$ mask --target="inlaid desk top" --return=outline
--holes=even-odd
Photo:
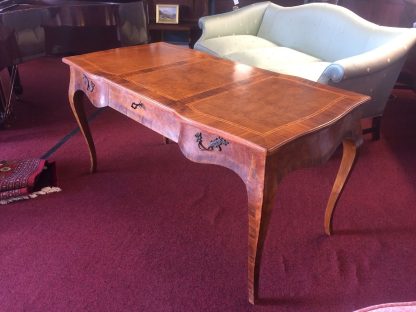
[[[82,98],[86,96],[95,107],[109,106],[176,142],[184,155],[192,161],[221,165],[235,171],[245,183],[247,189],[249,226],[248,233],[248,294],[250,303],[254,303],[258,296],[258,277],[261,255],[277,187],[284,175],[296,169],[321,163],[327,160],[342,142],[344,147],[342,161],[327,206],[324,220],[325,232],[330,235],[333,210],[351,169],[356,153],[356,149],[362,142],[360,124],[361,108],[369,98],[363,95],[338,89],[298,78],[274,73],[221,59],[196,51],[163,43],[151,44],[103,51],[64,58],[64,62],[70,66],[71,77],[69,89],[69,98],[72,109],[89,147],[92,172],[96,170],[96,154],[94,144],[83,109]]]
[[[115,83],[118,89],[129,94],[136,94],[174,111],[184,118],[214,128],[218,133],[232,135],[257,145],[262,148],[272,151],[288,141],[334,122],[368,99],[364,96],[290,76],[280,75],[213,57],[196,51],[162,43],[110,50],[78,56],[65,58],[64,62],[74,67],[81,68],[92,80],[105,79],[110,89]],[[100,106],[112,105],[101,101]],[[105,99],[111,100],[111,95]]]

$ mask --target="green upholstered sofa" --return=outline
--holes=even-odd
[[[203,17],[199,21],[199,25],[202,30],[202,35],[195,45],[195,49],[223,58],[272,71],[301,77],[314,81],[370,95],[372,99],[366,107],[363,117],[378,117],[382,115],[389,96],[409,51],[416,41],[416,29],[385,27],[368,22],[346,8],[326,3],[314,3],[290,7],[283,7],[270,2],[260,2],[231,12]]]

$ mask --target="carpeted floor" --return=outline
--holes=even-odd
[[[68,74],[67,67],[56,58],[45,58],[23,64],[20,68],[24,91],[21,101],[16,104],[16,120],[12,128],[0,131],[0,159],[40,157],[49,151],[49,159],[56,161],[59,185],[63,192],[0,207],[0,311],[321,311],[349,311],[369,305],[397,301],[416,301],[416,126],[416,95],[409,91],[396,90],[397,100],[389,104],[383,118],[381,140],[375,142],[367,139],[361,149],[357,163],[338,205],[334,220],[334,236],[323,236],[323,212],[340,160],[339,151],[323,166],[301,170],[288,175],[280,185],[266,242],[260,279],[260,303],[253,307],[246,300],[247,211],[245,187],[236,174],[218,166],[195,164],[184,158],[175,144],[164,145],[160,136],[110,109],[105,109],[90,122],[98,153],[98,173],[88,175],[89,161],[85,144],[79,133],[72,136],[62,146],[53,147],[76,127],[67,100]]]

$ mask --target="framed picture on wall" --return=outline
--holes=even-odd
[[[157,4],[156,7],[156,23],[174,24],[178,24],[179,22],[179,5],[167,4]]]

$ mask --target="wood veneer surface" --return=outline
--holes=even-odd
[[[216,129],[239,137],[268,150],[273,150],[289,140],[334,122],[364,102],[368,97],[315,83],[295,77],[281,75],[220,59],[195,51],[163,43],[156,43],[148,46],[138,46],[125,49],[115,49],[66,58],[65,62],[81,66],[91,74],[103,77],[122,86],[128,90],[147,97],[166,107],[175,111],[183,117]]]

